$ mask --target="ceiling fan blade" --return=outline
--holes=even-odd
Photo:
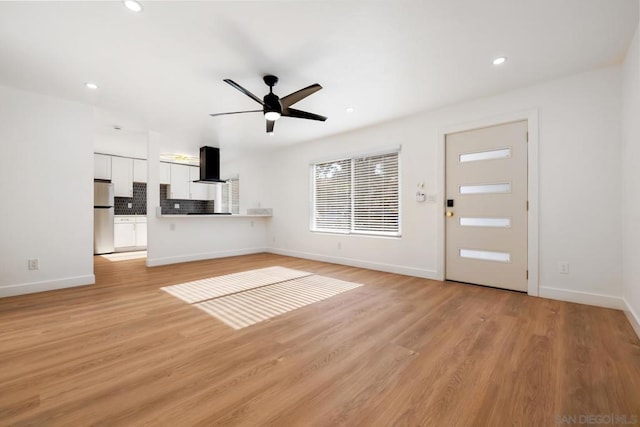
[[[247,113],[259,112],[263,112],[263,110],[249,110],[247,111],[239,111],[233,112],[215,113],[209,115],[213,117],[224,115],[238,114]]]
[[[322,89],[322,86],[318,84],[314,84],[307,87],[292,93],[280,99],[283,108],[286,108],[296,103],[314,93]]]
[[[274,127],[275,121],[271,120],[266,120],[266,129],[267,133],[271,133],[274,131]]]
[[[283,111],[282,116],[314,120],[323,121],[327,120],[327,117],[312,113],[291,108],[288,108]]]
[[[251,98],[262,105],[264,105],[264,104],[263,100],[262,100],[252,93],[232,80],[230,79],[224,79],[224,83],[225,82],[233,87]]]

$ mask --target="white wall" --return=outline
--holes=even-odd
[[[623,69],[622,98],[622,178],[623,190],[622,197],[623,261],[623,280],[624,288],[623,293],[626,305],[625,312],[640,337],[640,196],[640,169],[639,165],[640,153],[640,52],[639,31],[637,31],[628,52]]]
[[[116,155],[135,158],[141,158],[145,159],[147,156],[147,132],[138,131],[116,130],[100,130],[94,133],[94,151],[100,153]]]
[[[263,252],[267,249],[266,241],[268,222],[268,218],[218,217],[204,217],[188,216],[165,218],[156,216],[159,199],[158,161],[151,161],[159,158],[160,148],[166,144],[165,136],[151,131],[148,140],[148,183],[147,188],[148,250],[147,265],[151,266],[245,254]],[[262,191],[263,174],[253,166],[251,162],[247,162],[235,169],[223,168],[223,176],[240,175],[241,213],[246,211],[247,201],[258,200]]]
[[[0,86],[0,195],[2,199],[0,229],[0,297],[94,283],[93,268],[93,167],[92,112],[90,106]],[[31,271],[27,269],[27,259],[39,259],[39,270]]]
[[[620,176],[620,68],[612,67],[425,113],[354,132],[297,145],[272,154],[270,177],[276,184],[269,199],[263,202],[274,207],[274,216],[269,232],[269,243],[274,252],[427,277],[442,277],[438,261],[439,249],[437,242],[442,232],[438,224],[442,204],[415,203],[413,196],[418,181],[425,181],[428,193],[438,192],[440,203],[443,199],[439,169],[438,134],[440,129],[511,114],[519,111],[537,109],[539,114],[540,210],[540,294],[556,298],[617,307],[621,307],[621,230],[616,214],[621,202]],[[402,145],[402,239],[321,234],[309,232],[309,163],[318,159]],[[559,261],[570,262],[570,275],[560,275],[556,269]]]

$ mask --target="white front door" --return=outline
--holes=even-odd
[[[527,219],[528,215],[527,186],[527,120],[446,135],[446,197],[445,201],[446,245],[445,279],[450,280],[527,292]]]

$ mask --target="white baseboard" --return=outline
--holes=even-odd
[[[80,286],[91,285],[95,283],[95,277],[92,273],[91,275],[79,276],[53,280],[27,283],[5,286],[0,287],[0,298],[34,293],[61,289]]]
[[[624,303],[622,298],[607,295],[563,289],[548,287],[539,287],[539,297],[571,302],[621,310],[624,308]]]
[[[268,252],[266,248],[260,247],[262,248],[249,248],[225,251],[201,253],[177,256],[156,258],[151,258],[148,253],[146,264],[149,267],[173,264],[219,258],[259,253]]]
[[[629,302],[624,297],[623,300],[625,306],[623,310],[625,314],[636,334],[640,339],[640,317],[637,312],[635,312],[633,308]]]
[[[268,248],[267,252],[285,256],[289,256],[337,264],[369,269],[429,279],[438,280],[438,276],[437,271],[423,269],[393,264],[389,264],[349,258],[329,256],[320,254],[287,250],[275,248]]]

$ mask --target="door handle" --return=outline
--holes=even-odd
[[[453,217],[454,216],[454,212],[452,211],[446,211],[445,216],[449,217]]]

